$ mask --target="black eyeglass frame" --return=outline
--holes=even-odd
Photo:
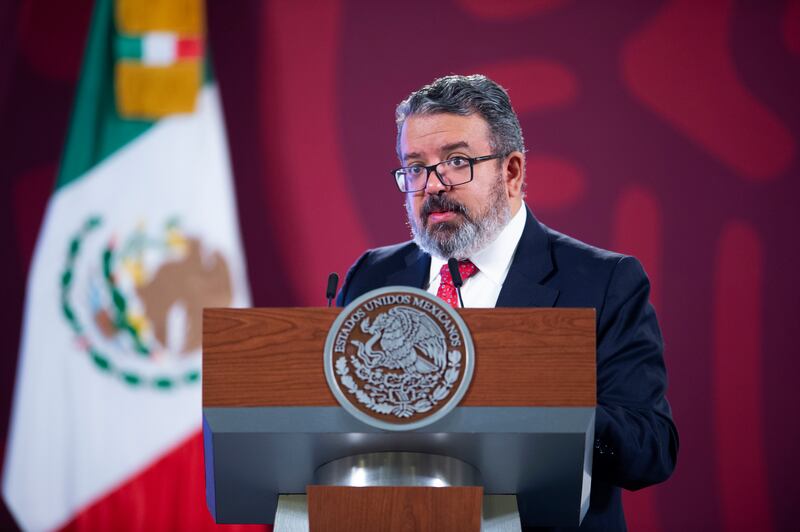
[[[478,163],[490,160],[499,159],[506,157],[508,153],[498,153],[489,155],[476,157],[472,158],[464,156],[457,156],[427,166],[419,165],[400,167],[390,172],[397,186],[401,193],[412,193],[425,190],[432,171],[441,184],[446,187],[451,187],[460,186],[471,182],[474,178],[474,165]],[[454,159],[463,159],[469,163],[470,169],[470,176],[469,180],[455,184],[446,184],[441,176],[436,169],[440,164],[453,160]],[[409,168],[421,168],[427,170],[426,178],[421,188],[410,190],[403,190],[400,184],[400,180],[396,173]]]

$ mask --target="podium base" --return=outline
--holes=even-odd
[[[483,495],[481,476],[478,470],[464,461],[442,455],[408,452],[380,452],[361,454],[338,459],[319,466],[314,475],[315,484],[307,487],[309,495],[279,495],[274,525],[274,532],[307,532],[312,522],[316,528],[328,530],[337,529],[355,532],[388,528],[406,529],[409,522],[421,530],[478,530],[490,532],[521,532],[521,521],[515,495]]]
[[[515,495],[487,495],[483,497],[481,527],[481,532],[521,532],[521,523]],[[274,523],[274,532],[309,532],[308,509],[307,495],[280,495],[278,499],[277,511]]]

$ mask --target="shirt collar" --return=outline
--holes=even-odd
[[[495,284],[502,285],[510,267],[513,256],[524,229],[527,215],[524,202],[515,214],[493,242],[470,258],[473,264]],[[447,260],[432,256],[430,269],[429,284],[435,281],[440,274],[440,270]]]

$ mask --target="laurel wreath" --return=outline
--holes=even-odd
[[[75,263],[84,241],[89,234],[102,225],[102,217],[92,215],[73,236],[69,242],[66,264],[60,280],[60,300],[62,312],[72,330],[96,367],[107,374],[121,379],[124,383],[136,387],[150,387],[160,390],[170,390],[181,384],[197,384],[200,379],[200,370],[188,370],[178,377],[164,376],[149,377],[117,366],[114,361],[91,344],[70,301],[70,292],[74,279]],[[127,301],[116,285],[113,276],[113,249],[109,246],[104,249],[102,260],[103,276],[110,293],[115,312],[115,326],[131,335],[137,353],[143,356],[148,356],[150,351],[126,316]]]
[[[142,356],[146,356],[150,355],[150,350],[144,343],[139,333],[127,317],[127,301],[124,295],[119,289],[114,278],[112,264],[113,266],[114,250],[110,245],[103,250],[103,276],[110,294],[115,313],[115,317],[114,322],[117,329],[128,333],[133,341],[136,352]]]
[[[435,388],[429,399],[421,399],[415,403],[394,404],[387,402],[376,402],[374,397],[360,388],[351,375],[346,357],[342,356],[335,361],[335,369],[341,383],[351,395],[355,396],[359,403],[371,410],[380,414],[391,415],[402,418],[406,418],[418,413],[427,412],[448,396],[459,376],[461,365],[461,355],[459,351],[453,350],[448,353],[447,369],[444,373],[443,382]],[[361,364],[355,356],[351,356],[351,363],[358,368],[363,368],[373,376],[372,370]]]

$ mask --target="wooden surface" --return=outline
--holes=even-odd
[[[203,316],[203,407],[267,406],[338,406],[328,387],[323,368],[323,350],[329,327],[341,310],[330,308],[259,308],[255,309],[205,309]],[[473,381],[460,406],[594,406],[596,402],[595,381],[595,314],[593,309],[466,309],[459,311],[471,332],[475,346],[476,363]]]
[[[307,486],[309,526],[311,532],[321,531],[332,532],[372,532],[376,531],[397,532],[413,531],[418,532],[476,532],[480,532],[483,491],[482,487],[453,487],[441,488],[419,487],[359,487],[315,486]]]

